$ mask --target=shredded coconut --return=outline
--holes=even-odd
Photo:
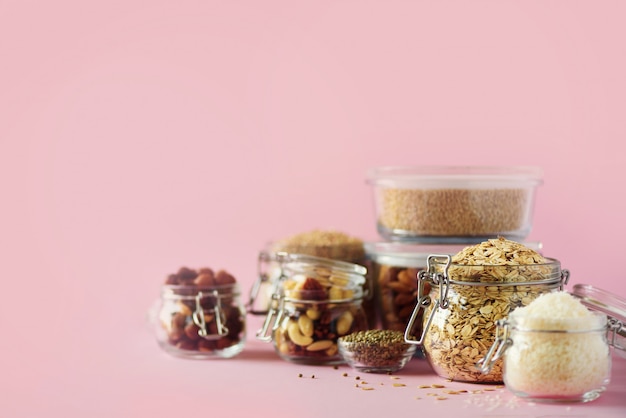
[[[609,381],[611,363],[609,348],[606,338],[606,316],[590,311],[577,299],[566,292],[555,292],[541,295],[525,307],[518,308],[509,315],[512,345],[506,351],[504,367],[504,379],[507,387],[517,394],[524,397],[558,399],[565,398],[588,400],[595,397]]]

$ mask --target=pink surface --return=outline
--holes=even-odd
[[[291,382],[302,368],[277,360],[270,347],[252,341],[240,358],[219,362],[191,362],[171,358],[159,351],[146,324],[146,315],[166,274],[182,266],[228,268],[247,289],[255,279],[256,253],[269,240],[314,228],[336,228],[368,240],[377,239],[371,193],[365,182],[365,170],[376,165],[427,164],[537,165],[545,170],[545,182],[538,192],[531,240],[544,242],[544,254],[559,259],[572,274],[570,283],[589,283],[626,296],[622,262],[625,167],[623,153],[626,106],[626,4],[621,1],[471,1],[467,2],[347,1],[22,1],[0,0],[0,250],[2,265],[0,417],[60,416],[178,416],[213,411],[305,417],[336,410],[343,414],[356,410],[365,415],[435,413],[433,402],[412,400],[414,391],[356,391],[331,369],[315,371],[321,378]],[[604,398],[586,405],[500,410],[501,415],[613,416],[626,407],[624,379],[618,375]],[[451,408],[469,416],[490,416],[488,411],[454,400],[436,408]],[[436,378],[421,364],[407,370],[412,385]]]

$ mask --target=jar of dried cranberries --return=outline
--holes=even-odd
[[[337,342],[338,338],[356,331],[368,329],[367,317],[362,305],[366,268],[356,264],[301,254],[277,253],[272,256],[280,267],[280,275],[275,288],[269,310],[262,327],[257,333],[257,338],[264,341],[272,342],[279,356],[287,361],[304,364],[335,364],[342,363],[343,359],[338,351]]]
[[[245,310],[240,298],[241,294],[239,286],[234,277],[222,269],[215,274],[209,267],[196,270],[182,268],[175,274],[169,275],[166,284],[162,286],[161,295],[157,309],[156,336],[158,344],[167,352],[178,357],[195,358],[229,358],[238,354],[243,350],[245,342]]]

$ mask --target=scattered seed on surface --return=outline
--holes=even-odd
[[[434,388],[445,388],[445,386],[440,384],[432,384],[431,387]]]
[[[446,400],[449,398],[445,397],[436,397],[437,400]]]
[[[393,387],[405,387],[406,385],[402,383],[395,383],[394,382]]]
[[[342,375],[343,377],[347,377],[348,375],[349,374],[344,372]]]
[[[374,390],[374,388],[372,387],[363,387],[360,389],[365,390]]]
[[[314,379],[315,379],[315,375],[311,375],[311,378]]]
[[[303,377],[303,375],[304,374],[300,373],[298,375],[299,378]]]
[[[360,380],[360,376],[356,376],[355,379],[356,380]]]
[[[431,385],[419,385],[418,388],[422,389],[431,388]]]

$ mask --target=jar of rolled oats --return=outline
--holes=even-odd
[[[374,291],[380,323],[383,329],[404,331],[411,315],[417,303],[418,272],[427,269],[427,259],[430,254],[454,254],[462,250],[465,246],[458,244],[425,244],[391,241],[393,242],[369,242],[365,243],[366,254],[371,261],[369,272],[374,279]],[[524,242],[526,247],[539,251],[541,247],[541,242]],[[418,317],[418,329],[412,330],[417,333],[421,332],[421,321]],[[429,293],[429,287],[427,283],[424,292]]]
[[[273,343],[276,351],[281,358],[291,362],[303,364],[338,364],[344,361],[338,351],[337,342],[338,338],[356,331],[368,330],[368,323],[362,304],[366,268],[356,264],[300,254],[278,253],[272,255],[280,270],[268,312],[262,327],[257,333],[257,339]]]
[[[438,375],[447,379],[466,382],[503,383],[501,360],[496,362],[488,374],[481,372],[476,365],[485,355],[495,340],[497,321],[506,317],[516,308],[527,305],[541,294],[562,290],[569,277],[569,271],[561,269],[559,260],[544,257],[521,244],[498,237],[467,248],[454,255],[429,255],[426,269],[418,273],[418,290],[417,303],[405,331],[405,341],[422,346],[428,361]],[[416,321],[421,316],[421,336],[416,339],[414,332]]]

